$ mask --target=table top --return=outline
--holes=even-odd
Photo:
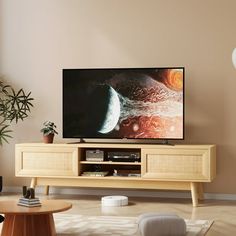
[[[72,206],[72,204],[64,201],[62,200],[42,200],[40,201],[42,205],[43,206],[37,207],[31,207],[19,206],[17,205],[18,201],[19,200],[11,200],[3,201],[5,200],[1,201],[0,202],[0,213],[5,214],[13,214],[24,215],[43,214],[55,213],[58,212],[65,211],[71,208]]]

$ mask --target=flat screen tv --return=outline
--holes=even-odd
[[[63,137],[68,138],[91,139],[118,139],[161,140],[184,139],[184,67],[177,67],[175,68],[127,68],[83,69],[63,69]]]

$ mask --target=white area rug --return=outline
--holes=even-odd
[[[117,236],[137,236],[139,235],[136,222],[137,218],[135,217],[129,217],[107,216],[89,216],[62,214],[54,214],[54,218],[57,232],[57,236],[104,236],[108,235]],[[214,221],[206,220],[186,220],[187,228],[187,236],[204,236]]]

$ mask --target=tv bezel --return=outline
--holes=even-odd
[[[185,67],[183,66],[175,66],[173,67],[139,67],[111,68],[70,68],[62,69],[62,138],[69,139],[79,139],[79,142],[98,142],[100,143],[105,142],[109,142],[113,143],[118,141],[122,143],[123,142],[128,143],[126,142],[133,143],[154,143],[168,144],[168,140],[184,140],[185,138]],[[183,134],[182,138],[142,138],[112,137],[87,137],[89,136],[83,137],[84,136],[78,137],[80,136],[74,137],[69,137],[65,136],[64,127],[64,78],[65,80],[64,74],[66,71],[79,70],[130,70],[134,71],[137,70],[141,70],[143,69],[151,69],[149,70],[156,69],[179,69],[183,70],[183,124],[182,122],[183,128]]]

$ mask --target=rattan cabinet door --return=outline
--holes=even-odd
[[[78,148],[69,146],[67,147],[54,144],[49,145],[16,145],[15,162],[16,160],[16,168],[15,170],[16,176],[38,176],[36,177],[45,176],[78,176]]]
[[[206,182],[210,181],[214,178],[215,174],[214,166],[215,157],[214,153],[216,153],[212,150],[213,146],[208,148],[191,149],[185,148],[180,148],[158,149],[159,148],[151,149],[142,149],[142,177],[149,179],[171,180],[178,181],[190,181],[194,182],[197,181],[202,182]]]

